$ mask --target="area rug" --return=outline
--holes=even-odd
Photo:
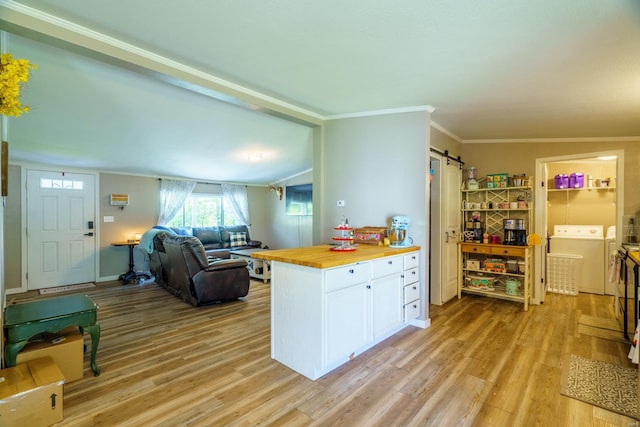
[[[97,286],[93,283],[81,283],[83,284],[69,285],[49,288],[39,289],[39,294],[41,295],[52,294],[70,291],[73,291],[81,289],[91,288]]]
[[[564,362],[560,394],[621,414],[634,418],[637,418],[638,368],[628,368],[589,359],[574,355],[568,355]]]
[[[581,315],[578,322],[578,327],[577,331],[581,334],[593,336],[619,342],[630,343],[625,337],[620,325],[616,319],[610,319],[602,318],[586,315]]]

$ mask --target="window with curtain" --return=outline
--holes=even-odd
[[[235,213],[235,211],[229,202],[221,195],[192,193],[185,201],[182,207],[168,224],[171,227],[200,227],[240,225],[245,224]]]

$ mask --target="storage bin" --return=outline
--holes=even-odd
[[[471,275],[468,275],[465,277],[466,281],[466,287],[470,289],[485,290],[495,290],[494,283],[494,278],[492,277]]]
[[[466,268],[474,270],[480,270],[480,260],[476,259],[468,259],[466,262]]]
[[[577,295],[579,291],[579,283],[581,279],[581,265],[583,261],[583,256],[581,255],[550,253],[547,256],[547,267],[546,272],[547,290],[551,292],[569,295]]]
[[[572,188],[583,188],[584,186],[584,175],[583,173],[575,172],[576,173],[571,173],[569,180],[569,187]]]
[[[484,263],[484,269],[490,271],[495,272],[502,273],[507,271],[506,264],[505,260],[487,259]]]
[[[569,184],[569,177],[565,174],[559,174],[555,176],[555,188],[558,189],[564,189],[568,188]]]
[[[514,259],[507,260],[506,264],[507,266],[507,272],[510,273],[518,273],[518,261]]]
[[[508,187],[508,174],[504,173],[497,174],[487,174],[487,188],[504,188]]]

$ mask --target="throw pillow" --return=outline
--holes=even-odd
[[[245,246],[247,245],[246,236],[246,232],[229,232],[230,238],[230,247],[234,247]]]

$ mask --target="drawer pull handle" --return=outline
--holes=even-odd
[[[413,271],[410,273],[415,276],[417,274],[415,273],[417,272]]]
[[[394,264],[393,263],[393,261],[389,260],[388,263],[390,265]]]
[[[367,289],[371,289],[371,285],[367,285],[366,287]]]
[[[349,271],[347,271],[351,274],[354,274],[354,270],[353,269],[349,269]]]
[[[411,287],[415,290],[418,288],[415,286]]]

